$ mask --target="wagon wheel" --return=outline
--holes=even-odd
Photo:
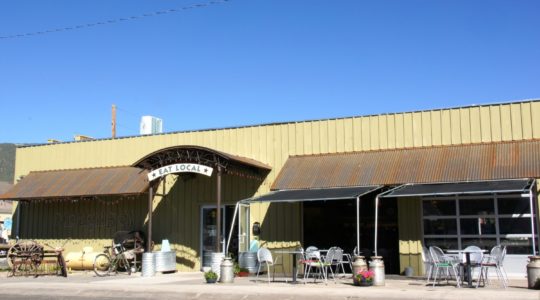
[[[16,244],[9,249],[7,254],[8,258],[8,264],[11,269],[14,276],[16,272],[20,272],[26,275],[32,274],[37,275],[37,269],[41,263],[44,255],[43,251],[43,247],[33,241],[21,241]]]

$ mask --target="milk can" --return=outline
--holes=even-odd
[[[385,284],[385,270],[384,263],[381,256],[373,256],[372,259],[369,264],[370,269],[374,272],[373,285],[376,286],[384,286]]]
[[[357,274],[362,271],[367,271],[368,269],[364,256],[356,256],[354,257],[354,261],[352,264],[352,269],[353,277]]]
[[[222,262],[220,266],[220,274],[221,272],[220,278],[220,282],[223,283],[233,283],[234,279],[234,274],[232,258],[228,257],[224,257]]]
[[[529,256],[530,261],[527,265],[527,269],[528,287],[530,289],[540,289],[540,256]]]

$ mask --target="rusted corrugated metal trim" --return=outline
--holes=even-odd
[[[2,195],[0,195],[0,199],[17,200],[80,197],[116,195],[131,195],[140,194],[146,192],[149,186],[147,175],[148,171],[139,168],[131,167],[111,167],[109,168],[98,168],[48,171],[39,171],[31,172],[17,183],[15,186]]]
[[[392,185],[410,183],[454,182],[476,180],[510,179],[517,178],[540,178],[540,140],[528,140],[522,141],[419,148],[391,150],[298,156],[289,158],[272,186],[272,190],[379,185]]]

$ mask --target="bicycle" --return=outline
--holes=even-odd
[[[131,275],[131,269],[130,264],[124,252],[120,247],[120,244],[116,244],[114,250],[113,254],[111,250],[112,246],[105,246],[103,253],[97,255],[94,260],[93,267],[94,271],[97,276],[102,277],[107,276],[113,273],[117,274],[119,271],[127,273],[127,275]]]

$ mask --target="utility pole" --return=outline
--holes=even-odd
[[[116,105],[113,104],[112,107],[112,137],[113,139],[116,138]]]

